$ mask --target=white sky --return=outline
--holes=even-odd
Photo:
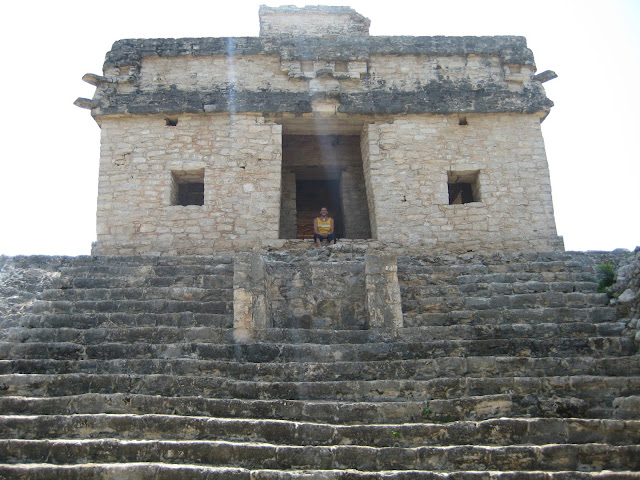
[[[0,117],[0,254],[89,254],[91,242],[95,240],[95,218],[99,153],[99,128],[88,111],[72,105],[77,96],[91,98],[95,89],[80,79],[87,72],[101,74],[104,57],[114,41],[127,38],[258,36],[258,5],[302,5],[322,2],[228,0],[223,2],[186,0],[111,0],[107,2],[14,0],[4,4],[0,21],[1,87],[4,110]],[[549,161],[558,234],[563,236],[567,250],[608,250],[640,246],[640,127],[635,117],[640,114],[640,0],[466,1],[461,0],[369,1],[325,1],[324,5],[348,5],[371,20],[371,35],[524,35],[534,53],[538,71],[554,70],[560,77],[543,85],[556,105],[542,126]]]

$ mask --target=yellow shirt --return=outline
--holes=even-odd
[[[326,233],[330,233],[331,231],[331,218],[329,217],[325,220],[324,221],[319,217],[316,218],[318,232],[321,234]]]

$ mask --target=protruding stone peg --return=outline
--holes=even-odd
[[[82,78],[83,81],[92,85],[97,86],[102,83],[104,83],[108,81],[106,77],[98,75],[91,73],[86,73]]]
[[[543,72],[534,76],[532,80],[538,81],[542,83],[544,83],[550,80],[552,80],[558,77],[558,76],[555,72],[550,70],[547,70]]]
[[[98,107],[98,104],[89,99],[80,97],[79,97],[74,101],[74,105],[80,107],[80,108],[91,109]]]

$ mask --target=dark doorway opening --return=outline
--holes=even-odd
[[[298,180],[296,184],[297,239],[306,239],[313,238],[314,231],[313,226],[314,220],[319,214],[320,208],[325,207],[329,210],[329,214],[334,220],[334,225],[335,233],[339,238],[344,236],[340,194],[340,182],[337,180]]]
[[[313,239],[313,222],[321,207],[325,206],[334,220],[334,231],[339,238],[364,239],[371,237],[367,199],[359,135],[314,135],[291,134],[283,136],[282,150],[283,154],[280,229],[280,238]]]

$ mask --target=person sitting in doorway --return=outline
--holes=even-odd
[[[332,218],[328,216],[328,210],[325,206],[320,209],[320,216],[314,219],[314,239],[317,246],[321,248],[323,240],[327,240],[329,245],[335,244],[336,238],[334,231],[334,222]]]

